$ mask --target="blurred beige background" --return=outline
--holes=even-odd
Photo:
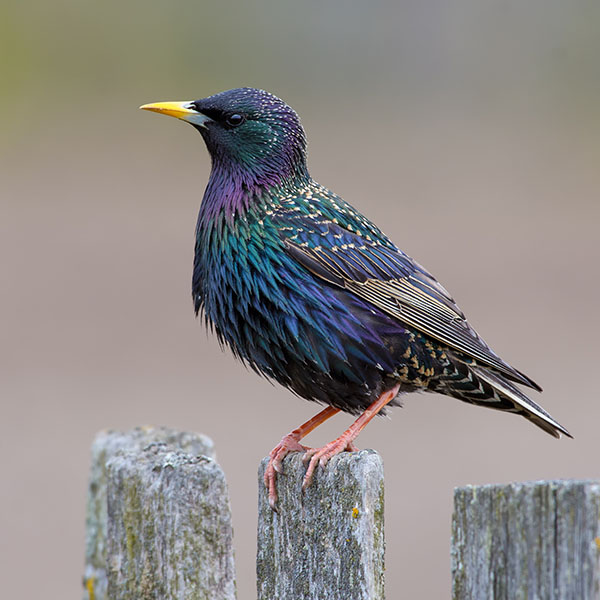
[[[209,160],[200,137],[188,126],[136,110],[142,102],[193,99],[241,85],[261,86],[282,96],[301,113],[308,134],[311,173],[379,223],[403,249],[427,267],[449,288],[476,328],[501,355],[543,385],[542,405],[574,433],[575,440],[554,440],[520,418],[475,408],[441,396],[411,394],[391,418],[373,421],[358,441],[361,447],[375,447],[384,457],[386,468],[387,594],[390,599],[449,597],[449,538],[453,487],[465,484],[562,477],[599,477],[597,372],[599,265],[600,4],[582,0],[385,2],[169,2],[56,0],[21,3],[8,0],[0,8],[1,304],[1,410],[0,577],[5,598],[62,600],[80,596],[88,449],[97,430],[155,423],[204,432],[213,438],[229,482],[234,519],[239,599],[254,599],[256,465],[284,434],[318,410],[236,364],[193,318],[190,283],[195,217],[208,175]],[[324,444],[351,421],[342,415],[315,432],[308,442]]]

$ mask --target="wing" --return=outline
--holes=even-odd
[[[272,217],[288,254],[296,261],[316,276],[335,286],[342,287],[405,324],[474,359],[479,363],[493,368],[510,379],[538,390],[542,389],[529,378],[506,363],[492,351],[468,323],[464,315],[448,292],[421,266],[391,244],[387,238],[381,240],[367,239],[318,214],[276,214]]]

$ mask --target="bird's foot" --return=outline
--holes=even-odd
[[[303,436],[298,431],[293,431],[282,438],[281,442],[269,453],[269,461],[264,476],[264,483],[268,490],[268,498],[269,504],[273,510],[276,510],[277,496],[277,490],[276,485],[277,473],[282,473],[282,462],[286,455],[292,452],[309,452],[313,449],[298,443]]]
[[[379,413],[383,407],[395,398],[398,393],[401,385],[397,383],[394,387],[381,394],[375,401],[371,403],[347,430],[339,437],[321,448],[307,450],[303,458],[303,462],[308,462],[308,468],[303,480],[302,489],[305,490],[310,483],[314,472],[318,464],[323,468],[330,458],[344,451],[354,451],[358,450],[354,444],[354,440],[375,415]]]
[[[264,482],[268,492],[268,498],[271,509],[276,510],[277,494],[276,483],[277,473],[281,472],[282,460],[288,453],[297,451],[304,452],[312,450],[298,442],[302,439],[322,423],[339,412],[339,409],[328,406],[302,425],[285,436],[277,446],[270,452],[268,465],[264,477]]]
[[[348,430],[331,442],[320,448],[311,448],[306,451],[303,458],[303,462],[309,464],[303,480],[302,489],[304,490],[310,485],[313,474],[318,464],[321,468],[325,467],[329,459],[338,454],[345,451],[352,452],[360,451],[353,442],[359,433]]]

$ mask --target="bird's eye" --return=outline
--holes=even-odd
[[[245,119],[244,115],[238,113],[235,113],[228,115],[225,120],[227,125],[231,126],[232,127],[236,127],[242,124],[245,120]]]

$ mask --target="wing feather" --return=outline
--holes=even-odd
[[[302,241],[302,233],[314,234],[310,220],[304,223],[301,216],[295,216],[292,227],[288,220],[285,227],[277,227],[288,254],[312,273],[331,284],[345,288],[401,322],[474,359],[479,363],[491,367],[512,380],[541,391],[539,386],[529,378],[506,363],[492,351],[469,324],[464,315],[448,292],[424,268],[393,246],[367,240],[331,222],[319,233],[319,246]]]

